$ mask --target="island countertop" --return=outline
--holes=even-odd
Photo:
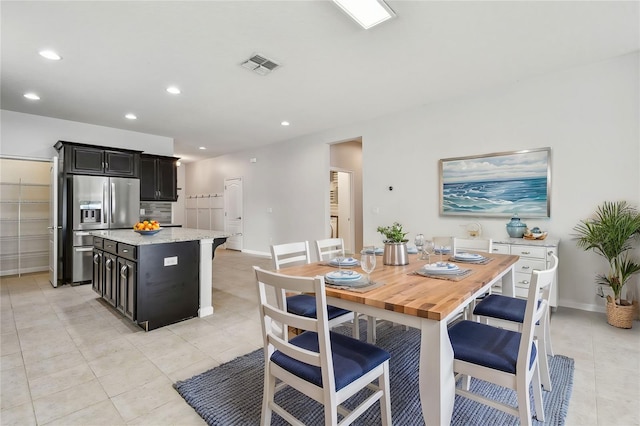
[[[223,231],[210,230],[187,228],[172,227],[170,228],[162,228],[158,233],[151,235],[142,235],[130,229],[110,230],[100,230],[90,231],[91,235],[136,246],[155,244],[161,244],[185,241],[206,240],[221,238],[228,238],[234,235]]]

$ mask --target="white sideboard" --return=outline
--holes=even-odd
[[[515,289],[517,297],[526,298],[531,277],[532,270],[543,270],[548,268],[551,259],[550,255],[554,254],[558,257],[558,250],[559,240],[550,239],[540,240],[528,240],[520,238],[493,239],[492,251],[494,253],[518,255],[520,258],[515,265]],[[557,272],[550,296],[550,304],[553,308],[557,307],[558,291]],[[501,285],[498,283],[492,288],[492,292],[501,293]]]

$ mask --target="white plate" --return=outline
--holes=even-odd
[[[356,280],[361,279],[362,275],[354,271],[332,271],[324,276],[332,281],[345,281]]]
[[[456,264],[448,263],[444,266],[439,266],[436,264],[428,264],[421,268],[422,271],[429,274],[456,274],[460,273],[460,269]]]
[[[434,252],[437,254],[447,254],[451,252],[451,248],[448,246],[439,246],[434,248]]]
[[[382,248],[375,248],[374,251],[376,255],[382,255],[384,253],[384,249]],[[361,254],[364,254],[365,251],[364,248],[361,252]]]
[[[340,262],[335,258],[331,259],[329,263],[336,266],[340,263],[340,265],[343,266],[353,266],[358,265],[358,260],[354,258],[350,257],[346,258],[345,258]]]
[[[480,260],[485,258],[482,255],[474,253],[460,252],[459,252],[454,255],[455,259],[468,260]]]

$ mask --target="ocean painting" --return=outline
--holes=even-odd
[[[480,156],[453,158],[440,160],[441,188],[441,214],[459,215],[507,217],[516,214],[522,217],[548,217],[550,210],[549,194],[550,178],[549,148],[506,153],[489,154]]]

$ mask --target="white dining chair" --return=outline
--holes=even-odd
[[[454,354],[454,362],[453,369],[458,377],[472,377],[515,390],[517,395],[517,406],[508,405],[470,391],[467,380],[462,380],[462,386],[456,388],[456,394],[490,406],[518,417],[522,425],[531,425],[530,387],[532,383],[536,419],[544,423],[544,413],[540,377],[539,358],[546,355],[540,351],[534,338],[534,325],[543,319],[548,309],[548,301],[540,298],[541,289],[549,286],[554,278],[557,262],[550,269],[532,272],[521,333],[477,322],[465,320],[452,325],[448,331]]]
[[[518,324],[518,329],[521,330],[524,322],[527,303],[527,300],[518,298],[495,294],[491,294],[476,303],[473,313],[479,320],[487,322],[490,318],[516,323]],[[540,360],[541,380],[543,388],[547,391],[552,391],[550,373],[548,362],[547,355],[553,356],[553,352],[550,337],[550,310],[547,309],[542,319],[535,324],[534,335],[540,346]],[[541,287],[539,300],[544,300],[548,307],[551,291],[555,281],[555,277],[550,281],[545,281]],[[557,269],[558,259],[555,255],[551,254],[551,267]]]
[[[328,238],[328,239],[315,240],[316,252],[319,261],[327,261],[332,259],[338,256],[345,256],[344,243],[343,238]]]
[[[492,239],[474,238],[462,238],[454,237],[453,240],[452,255],[456,255],[460,251],[465,251],[482,252],[491,253],[492,249]]]
[[[274,269],[279,271],[282,266],[293,266],[297,264],[307,264],[311,263],[311,259],[308,241],[297,242],[274,245],[270,247]],[[316,317],[316,301],[314,296],[306,294],[295,294],[287,297],[287,307],[291,312],[309,317]],[[361,336],[357,319],[358,315],[348,310],[332,306],[328,306],[329,326],[333,327],[348,322],[352,323],[353,336],[358,339]]]
[[[391,425],[391,416],[389,376],[389,352],[375,346],[341,334],[329,331],[324,279],[321,275],[314,278],[290,276],[264,270],[254,266],[259,294],[259,305],[264,345],[265,368],[261,424],[265,426],[271,423],[272,414],[275,413],[291,424],[298,425],[303,424],[275,401],[275,394],[287,387],[291,387],[324,405],[325,425],[348,425],[380,400],[380,406],[382,425]],[[286,292],[307,293],[315,294],[317,316],[313,318],[292,313],[288,310]],[[371,391],[364,400],[350,411],[342,404],[366,387]],[[289,340],[282,337],[278,331],[290,326],[306,331]],[[283,305],[270,303],[266,294],[274,291]]]

